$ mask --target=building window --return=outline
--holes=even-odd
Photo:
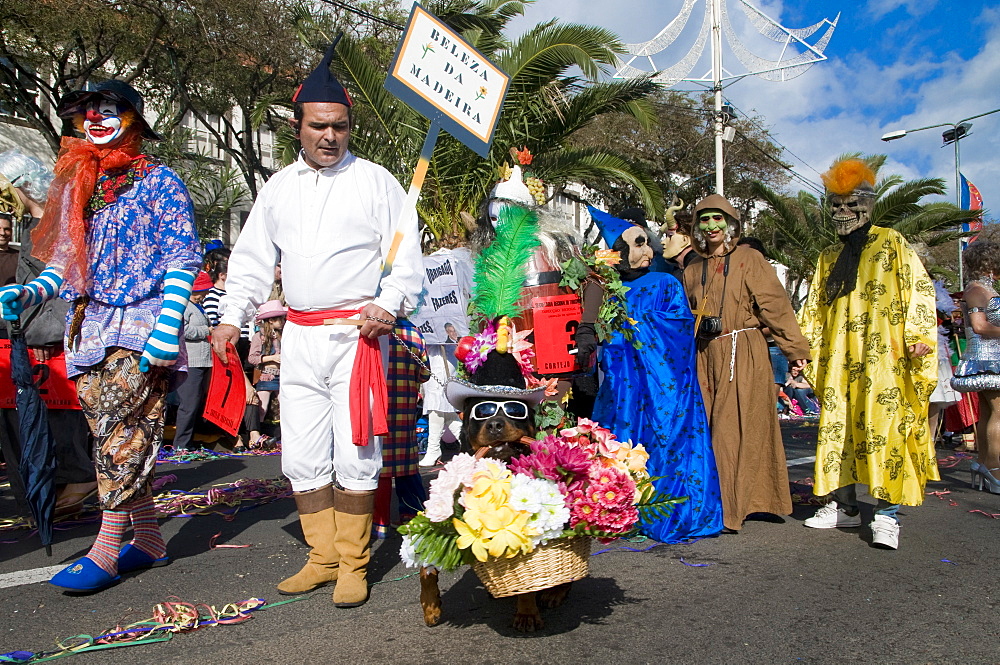
[[[26,119],[31,115],[24,112],[23,108],[16,108],[3,98],[10,97],[21,98],[28,97],[36,106],[39,101],[39,90],[32,76],[27,75],[20,70],[14,68],[10,60],[6,58],[0,58],[0,67],[3,71],[3,75],[0,79],[0,84],[5,90],[3,95],[0,99],[0,115],[17,118]],[[12,78],[16,81],[16,85],[10,82]]]
[[[266,127],[260,127],[257,131],[257,145],[262,165],[269,169],[275,169],[279,161],[278,149],[275,144],[275,133]]]
[[[189,133],[187,148],[190,151],[203,156],[222,161],[224,157],[224,152],[216,136],[208,127],[215,130],[220,136],[225,137],[225,129],[222,117],[217,115],[209,114],[205,116],[206,126],[193,114],[189,112],[184,117],[182,125]]]

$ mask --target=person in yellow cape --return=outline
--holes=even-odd
[[[927,480],[939,480],[933,442],[927,422],[928,402],[937,382],[935,298],[934,286],[917,255],[897,230],[871,225],[870,215],[875,201],[875,173],[860,159],[846,159],[836,162],[823,176],[829,206],[841,243],[825,249],[820,255],[808,298],[799,316],[801,329],[810,343],[813,361],[805,370],[822,407],[818,436],[814,492],[821,496],[830,494],[832,499],[804,524],[812,528],[860,527],[861,523],[855,484],[866,484],[877,505],[871,526],[873,547],[898,549],[900,504],[921,505]]]

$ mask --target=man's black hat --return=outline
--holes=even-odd
[[[85,112],[85,108],[89,103],[103,98],[127,104],[136,114],[144,126],[143,137],[149,140],[163,140],[161,136],[152,129],[152,125],[144,116],[144,102],[142,96],[127,83],[117,80],[108,80],[99,84],[91,90],[83,90],[71,92],[62,98],[57,106],[57,116],[64,118]]]
[[[341,37],[340,34],[329,47],[320,63],[301,84],[292,97],[292,101],[300,103],[317,102],[339,103],[351,108],[353,103],[348,92],[344,87],[333,75],[330,68],[335,52],[335,48]]]

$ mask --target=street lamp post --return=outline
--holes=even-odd
[[[941,123],[913,129],[895,130],[885,133],[880,139],[886,142],[903,138],[908,134],[928,129],[944,127],[951,127],[951,130],[943,133],[944,145],[954,143],[955,187],[956,206],[961,206],[960,140],[969,134],[971,127],[970,121],[974,119],[1000,112],[1000,108],[965,118],[955,123]],[[960,288],[964,286],[964,274],[962,257],[961,240],[959,246],[959,255],[958,259]]]

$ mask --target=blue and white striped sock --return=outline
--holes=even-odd
[[[176,361],[180,350],[180,331],[183,321],[183,314],[189,300],[195,276],[194,272],[178,270],[169,270],[165,276],[163,292],[164,296],[162,308],[149,339],[146,344],[140,362],[140,371],[148,371],[150,366],[170,366]]]

